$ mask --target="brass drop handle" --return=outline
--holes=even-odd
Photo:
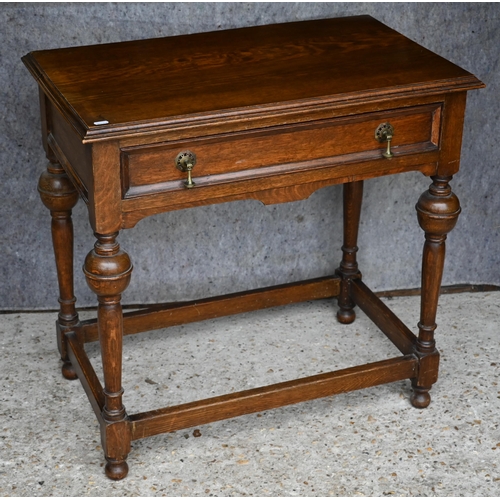
[[[178,169],[183,172],[187,172],[187,179],[184,183],[185,188],[191,188],[195,186],[195,184],[192,179],[192,170],[196,163],[196,156],[192,151],[186,150],[181,152],[176,156],[175,160],[175,164]]]
[[[387,141],[387,148],[383,155],[386,158],[391,158],[395,155],[391,151],[391,143],[394,133],[394,127],[388,122],[380,124],[377,128],[375,132],[375,137],[378,141],[382,143]]]

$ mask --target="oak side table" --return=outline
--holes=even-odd
[[[52,234],[60,292],[57,334],[65,378],[80,380],[100,423],[108,478],[122,479],[128,474],[127,455],[133,440],[219,420],[408,378],[413,386],[411,404],[422,409],[430,403],[429,389],[437,381],[439,358],[434,341],[435,319],[444,260],[446,235],[454,226],[461,209],[448,183],[458,170],[467,91],[484,86],[475,76],[416,44],[367,15],[347,18],[318,20],[146,40],[33,52],[22,59],[39,85],[43,143],[49,163],[39,182],[39,192],[52,217]],[[132,276],[132,261],[116,240],[119,232],[154,214],[197,206],[252,198],[268,204],[304,199],[323,186],[343,183],[344,228],[342,258],[335,275],[262,289],[122,313],[121,298]],[[122,336],[215,317],[313,299],[337,297],[339,322],[347,324],[355,320],[354,306],[359,306],[401,352],[400,357],[129,416],[122,402]],[[422,269],[421,313],[416,337],[363,282],[356,263],[357,239],[364,179],[418,170],[433,181],[417,202],[418,221],[425,234]],[[86,203],[96,242],[82,266],[87,282],[99,301],[96,320],[79,322],[73,289],[73,230],[70,212],[80,196]],[[103,388],[85,352],[84,344],[99,340],[103,363]]]

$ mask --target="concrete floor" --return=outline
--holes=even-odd
[[[0,398],[0,496],[470,496],[500,496],[500,393],[499,292],[445,295],[441,297],[437,336],[442,358],[440,378],[432,391],[433,401],[426,411],[411,408],[409,382],[400,382],[203,426],[154,437],[134,442],[129,459],[130,475],[119,483],[105,478],[97,421],[78,381],[65,381],[60,375],[55,341],[53,313],[4,314],[0,316],[0,375],[2,380]],[[214,320],[125,338],[124,371],[125,404],[131,413],[267,384],[398,355],[393,345],[360,313],[355,323],[347,327],[335,323],[335,310],[328,301],[317,301]],[[419,300],[415,297],[385,299],[390,306],[410,328],[418,322]],[[97,371],[99,367],[99,351],[92,344],[87,351]]]

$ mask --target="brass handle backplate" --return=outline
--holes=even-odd
[[[187,179],[184,183],[185,188],[191,188],[195,186],[195,184],[192,179],[192,170],[196,163],[196,155],[192,152],[188,150],[179,152],[175,159],[175,164],[178,169],[183,172],[187,172]]]
[[[394,133],[394,128],[388,121],[379,125],[375,131],[375,137],[378,141],[382,143],[387,141],[387,148],[383,155],[386,158],[390,158],[395,155],[391,152],[391,141],[393,137]]]

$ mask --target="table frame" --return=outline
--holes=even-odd
[[[137,42],[27,54],[23,60],[39,84],[43,143],[49,163],[38,184],[39,193],[52,218],[52,237],[59,285],[58,346],[63,364],[62,373],[68,379],[79,379],[99,420],[108,478],[119,480],[128,474],[127,458],[132,441],[153,435],[409,378],[413,388],[411,404],[419,409],[430,405],[429,391],[438,378],[439,357],[434,338],[436,314],[444,263],[446,235],[454,228],[461,209],[449,183],[458,170],[467,91],[484,85],[474,76],[422,48],[367,16],[342,20],[323,20],[231,31],[230,37],[224,33]],[[322,187],[343,183],[343,258],[333,276],[187,302],[154,305],[123,313],[120,299],[132,276],[132,261],[117,241],[120,230],[132,228],[141,218],[172,210],[253,198],[268,204],[303,200]],[[310,300],[337,298],[339,322],[353,323],[357,305],[402,353],[394,358],[263,387],[131,415],[127,413],[123,403],[122,370],[122,336],[221,316]],[[414,335],[366,285],[357,266],[357,244],[364,181],[370,178],[418,170],[433,181],[416,203],[418,221],[425,234],[422,263],[421,307],[418,335]],[[161,57],[152,60],[161,66],[156,73],[168,83],[184,75],[203,92],[199,77],[183,70],[190,59],[221,86],[207,93],[207,100],[225,93],[225,107],[155,119],[155,102],[148,101],[150,93],[141,88],[136,95],[147,106],[136,111],[140,116],[149,113],[147,119],[100,127],[82,115],[94,116],[93,104],[108,108],[109,114],[124,112],[121,91],[129,83],[122,68],[112,75],[113,54],[141,53],[132,76],[137,87],[153,63],[147,58],[183,43],[183,56],[166,63]],[[279,140],[278,160],[266,158],[267,163],[240,173],[234,163],[216,173],[217,181],[202,179],[194,189],[184,189],[166,151],[171,143],[197,141],[203,149],[213,137],[237,141],[253,159],[265,154],[270,141]],[[97,319],[81,322],[76,311],[73,278],[73,226],[71,213],[80,195],[86,201],[96,242],[82,265],[86,281],[98,300]],[[141,182],[131,197],[124,187],[124,157],[133,152],[153,162],[158,146],[173,171],[156,178],[147,168],[140,170]],[[371,122],[395,116],[403,123],[408,142],[393,145],[394,154],[384,156],[385,145],[376,143]],[[324,126],[334,130],[339,144],[328,143],[328,154],[313,148],[311,155],[290,147],[298,137],[319,141],[314,134]],[[226,47],[228,38],[239,46],[241,60],[223,65],[219,57],[206,56],[201,67],[198,46]],[[85,352],[85,343],[99,341],[103,365],[103,387]],[[272,95],[271,103],[262,100],[245,78],[261,78],[261,65],[271,72],[273,78],[261,80]],[[298,66],[301,77],[286,89],[295,100],[279,102],[282,75]],[[310,95],[308,71],[313,56],[318,77],[316,94]],[[356,61],[342,33],[356,35]],[[362,81],[352,84],[350,72],[359,69],[363,61]],[[109,86],[97,91],[85,80],[88,70],[91,80]],[[252,52],[245,43],[249,36],[263,44]],[[98,75],[93,73],[96,55],[105,58]],[[284,35],[293,37],[286,46],[287,58],[280,57]],[[187,97],[182,86],[171,86],[181,100]],[[279,49],[275,61],[268,61],[269,47]],[[178,101],[169,94],[161,97],[176,106]],[[321,27],[323,39],[311,39]],[[401,67],[392,68],[393,52]],[[335,72],[349,62],[350,71]],[[359,135],[346,137],[345,131],[357,131]],[[86,64],[73,65],[76,55]],[[196,105],[204,106],[203,94]],[[228,83],[219,74],[225,70]],[[354,140],[360,148],[351,149]]]
[[[132,440],[318,398],[410,378],[413,388],[411,403],[418,408],[426,408],[430,402],[429,391],[437,379],[439,358],[434,339],[436,311],[444,262],[446,234],[454,227],[460,211],[459,203],[448,184],[451,177],[433,176],[433,182],[416,205],[420,225],[425,232],[422,274],[421,316],[417,338],[363,282],[356,263],[357,242],[363,187],[363,180],[344,183],[344,231],[343,258],[334,276],[189,302],[145,307],[133,312],[121,313],[121,295],[130,281],[132,267],[128,255],[120,249],[116,239],[117,234],[98,235],[95,247],[85,261],[84,271],[90,286],[99,299],[98,319],[80,322],[75,306],[73,287],[73,228],[70,211],[78,199],[77,191],[55,157],[39,180],[39,191],[46,206],[51,210],[53,240],[60,290],[60,311],[57,323],[58,344],[63,362],[62,372],[66,379],[80,379],[100,424],[107,463],[106,474],[113,479],[122,479],[128,472],[127,458]],[[354,306],[360,307],[402,353],[400,357],[195,402],[132,415],[126,413],[122,400],[121,372],[122,356],[122,336],[232,314],[309,300],[337,297],[339,306],[337,320],[347,325],[355,320]],[[101,344],[105,384],[103,388],[85,352],[84,343],[97,341]]]

